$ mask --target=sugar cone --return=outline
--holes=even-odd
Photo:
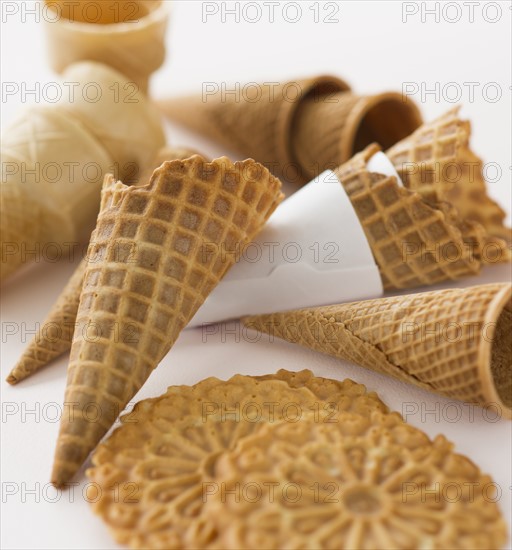
[[[15,384],[30,376],[70,349],[80,298],[84,275],[87,267],[87,260],[83,260],[77,267],[74,273],[55,302],[42,325],[7,378],[7,382]],[[161,149],[153,161],[153,168],[147,168],[143,173],[140,180],[141,186],[149,181],[154,170],[166,161],[176,159],[184,159],[197,153],[185,148],[175,148],[168,146]]]
[[[510,335],[512,328],[512,285],[506,282],[460,289],[446,290],[394,297],[245,318],[244,323],[249,327],[333,356],[348,360],[370,369],[387,374],[447,397],[477,404],[498,406],[502,416],[512,418],[512,351]]]
[[[67,82],[94,83],[92,91],[85,86],[77,88],[73,101],[63,101],[57,104],[57,108],[79,120],[110,154],[115,162],[110,168],[110,172],[127,184],[132,184],[139,179],[141,170],[154,166],[152,162],[159,149],[165,145],[166,140],[159,113],[144,94],[135,90],[124,75],[103,64],[88,61],[73,64],[64,71],[62,76]],[[94,101],[88,100],[88,94],[99,95]]]
[[[433,284],[446,280],[452,280],[479,273],[482,263],[479,253],[486,233],[479,227],[462,221],[455,210],[443,204],[428,204],[419,194],[405,188],[398,183],[395,177],[369,172],[366,166],[368,161],[380,148],[376,145],[372,145],[335,170],[347,193],[362,225],[380,271],[385,288],[405,288]]]
[[[45,0],[47,17],[45,18],[50,62],[56,72],[61,73],[72,63],[84,60],[97,61],[108,65],[124,74],[140,88],[143,92],[147,92],[149,76],[163,64],[165,56],[165,39],[170,3],[165,0],[104,0],[92,4],[86,0],[73,1],[65,0]]]
[[[0,186],[0,228],[2,247],[0,278],[4,280],[28,260],[40,261],[44,257],[43,246],[50,241],[56,245],[76,241],[83,231],[90,231],[99,206],[101,181],[104,173],[108,171],[114,161],[97,140],[87,132],[79,122],[51,108],[33,107],[22,113],[3,134],[1,155],[2,167],[2,180]],[[94,159],[94,170],[89,173],[87,168]],[[87,174],[87,179],[82,178],[82,174]]]
[[[264,168],[251,160],[234,164],[224,157],[208,164],[196,156],[186,160],[166,163],[155,171],[149,184],[143,187],[127,187],[111,178],[104,185],[104,201],[87,255],[97,261],[89,261],[85,274],[69,366],[65,403],[77,403],[74,414],[62,416],[51,482],[60,487],[70,480],[122,410],[173,345],[180,333],[211,291],[235,261],[237,251],[260,230],[281,199],[280,182]],[[99,413],[93,420],[84,413],[92,407]]]
[[[1,148],[2,170],[0,216],[2,247],[2,257],[0,274],[2,281],[27,261],[32,261],[34,256],[40,261],[47,243],[57,246],[88,236],[93,229],[99,206],[101,185],[104,175],[113,172],[130,184],[137,179],[139,171],[145,169],[161,146],[165,145],[165,138],[158,115],[143,94],[128,92],[126,78],[112,69],[97,63],[83,62],[70,67],[64,75],[72,91],[62,95],[61,101],[49,107],[35,106],[22,113],[3,131]],[[86,100],[88,86],[98,95],[96,101]],[[117,86],[121,89],[116,97],[111,88]]]
[[[482,173],[483,165],[482,160],[471,151],[469,143],[471,130],[470,123],[460,119],[459,108],[454,108],[433,121],[422,126],[413,133],[389,149],[386,154],[395,166],[406,186],[410,189],[417,191],[427,200],[436,202],[447,201],[455,205],[462,218],[480,223],[492,235],[511,241],[511,230],[504,225],[505,213],[498,204],[489,197]]]
[[[344,81],[332,76],[321,76],[281,83],[273,82],[230,87],[226,90],[217,88],[213,90],[205,88],[202,95],[161,100],[157,103],[165,114],[174,121],[244,156],[253,158],[265,165],[276,174],[284,175],[291,180],[297,179],[303,182],[307,181],[307,174],[301,172],[301,165],[297,163],[292,146],[293,129],[297,123],[296,119],[303,103],[307,101],[318,103],[330,102],[333,95],[340,91],[345,91],[350,88]]]
[[[292,147],[295,160],[299,163],[307,182],[327,169],[333,169],[346,161],[372,143],[377,141],[384,149],[406,137],[422,124],[422,117],[415,103],[411,101],[404,102],[402,94],[390,92],[371,96],[361,96],[346,92],[333,93],[326,101],[318,101],[313,98],[309,98],[302,102],[297,112],[292,130]]]

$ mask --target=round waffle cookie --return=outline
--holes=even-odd
[[[341,414],[363,419],[377,410],[386,415],[389,410],[375,393],[367,393],[365,387],[350,380],[341,382],[314,377],[310,371],[293,373],[282,370],[278,374],[260,377],[237,375],[226,381],[211,377],[193,386],[172,386],[160,397],[139,402],[131,413],[121,417],[122,425],[96,451],[93,457],[93,467],[86,472],[91,481],[88,497],[95,512],[102,516],[117,541],[135,548],[183,548],[191,539],[194,547],[201,546],[200,541],[211,536],[202,530],[201,514],[204,498],[205,482],[209,479],[212,466],[220,452],[234,448],[239,439],[253,433],[263,425],[281,421],[294,424],[307,415],[313,415],[317,422],[327,425],[337,421]]]
[[[231,549],[418,549],[477,549],[500,548],[506,542],[506,528],[496,503],[499,488],[467,458],[453,452],[451,443],[440,435],[432,441],[421,431],[402,422],[398,415],[383,415],[380,411],[364,417],[342,412],[338,423],[326,425],[306,417],[300,422],[267,424],[251,435],[239,441],[234,450],[219,455],[212,469],[212,480],[206,483],[206,501],[203,506],[200,531],[209,536],[198,542],[189,531],[186,546]]]

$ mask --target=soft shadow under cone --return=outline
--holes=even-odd
[[[241,247],[257,234],[282,198],[280,182],[263,167],[251,160],[234,163],[223,157],[207,164],[199,155],[186,160],[167,162],[155,171],[149,184],[143,187],[127,187],[111,178],[104,183],[102,206],[88,252],[89,262],[86,270],[69,364],[65,403],[73,404],[71,413],[62,417],[51,482],[60,487],[71,479],[132,397],[137,393],[153,370],[172,347],[181,331],[237,258]]]
[[[272,314],[248,317],[243,320],[246,326],[257,330],[392,376],[450,398],[496,408],[502,417],[512,418],[512,285],[508,283],[497,283],[461,289],[445,290]]]

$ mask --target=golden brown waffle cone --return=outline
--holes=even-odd
[[[371,300],[246,318],[244,322],[247,326],[304,346],[398,378],[450,398],[486,406],[494,404],[505,418],[512,418],[512,384],[511,367],[512,349],[510,335],[512,328],[512,285],[506,282],[487,285]]]
[[[292,148],[295,161],[300,165],[304,183],[309,181],[327,169],[333,169],[348,160],[355,154],[374,142],[379,143],[383,148],[387,148],[410,134],[422,124],[422,118],[418,108],[412,101],[404,102],[401,94],[392,92],[384,93],[372,96],[363,96],[355,95],[350,92],[341,92],[331,95],[323,101],[318,101],[314,97],[304,100],[298,109],[292,129]]]
[[[409,189],[417,191],[428,200],[433,202],[448,201],[456,207],[462,218],[478,222],[491,234],[511,241],[511,230],[504,225],[505,213],[498,204],[489,197],[482,174],[483,162],[471,150],[469,144],[471,130],[470,123],[460,119],[458,106],[431,122],[425,124],[413,133],[389,149],[386,153],[395,166],[405,184]]]
[[[143,91],[147,90],[149,76],[162,65],[165,57],[165,38],[170,2],[166,0],[104,0],[92,3],[85,0],[45,0],[47,7],[46,27],[50,61],[53,69],[59,73],[76,61],[89,60],[104,63],[123,73]]]
[[[34,337],[31,341],[18,362],[7,377],[7,382],[13,385],[30,376],[70,349],[73,335],[81,290],[83,281],[83,277],[87,264],[86,260],[82,260],[68,282]]]
[[[80,298],[84,275],[87,267],[87,261],[83,260],[77,267],[74,273],[55,302],[42,325],[16,365],[6,379],[11,384],[15,384],[33,374],[70,349]],[[167,160],[184,159],[197,153],[185,148],[175,148],[168,146],[161,149],[155,158],[153,164],[153,168],[146,169],[141,176],[140,183],[142,186],[149,181],[154,170]]]
[[[394,177],[369,172],[366,167],[367,161],[380,149],[375,143],[335,170],[349,197],[363,228],[380,271],[385,288],[406,288],[433,284],[446,280],[452,280],[479,273],[481,265],[480,252],[483,235],[471,225],[463,223],[453,210],[444,205],[429,204],[418,194],[402,187]]]
[[[223,157],[207,164],[199,155],[183,161],[168,162],[155,171],[149,184],[143,187],[127,187],[112,178],[104,183],[104,194],[109,198],[101,209],[88,252],[89,261],[84,280],[70,360],[65,403],[78,403],[74,414],[62,417],[52,476],[52,483],[60,487],[70,480],[122,410],[173,345],[179,334],[235,260],[240,248],[258,233],[281,199],[280,182],[263,167],[251,160],[234,163]],[[93,403],[99,416],[91,421],[84,413]]]
[[[314,101],[320,104],[331,99],[336,92],[349,90],[349,86],[338,78],[331,76],[321,76],[313,78],[277,83],[273,82],[240,87],[238,94],[220,88],[213,94],[207,88],[202,95],[161,100],[157,103],[166,115],[174,121],[244,156],[248,156],[262,163],[275,173],[303,181],[306,176],[301,174],[292,147],[293,129],[296,123],[297,115],[305,101]],[[228,86],[228,90],[236,89]]]

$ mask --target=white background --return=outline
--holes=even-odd
[[[330,2],[340,10],[332,17],[339,22],[325,23],[321,21],[334,9],[319,1],[320,23],[309,8],[316,2],[299,2],[303,13],[295,24],[285,20],[296,17],[294,8],[281,9],[287,2],[276,8],[274,23],[269,23],[268,8],[263,9],[259,23],[237,22],[229,14],[223,23],[220,11],[203,22],[202,3],[198,1],[174,2],[169,32],[167,62],[153,80],[153,96],[162,97],[183,92],[200,92],[203,82],[226,83],[277,80],[330,72],[345,78],[358,92],[371,93],[386,90],[400,90],[406,81],[431,90],[439,83],[441,98],[415,96],[428,120],[454,105],[450,101],[457,90],[452,86],[441,93],[448,82],[460,85],[465,116],[472,120],[472,147],[487,162],[495,162],[502,168],[502,177],[490,187],[490,192],[510,213],[511,121],[511,14],[509,2],[474,2],[473,22],[468,7],[454,1],[437,16],[422,14],[426,6],[421,2]],[[294,370],[310,368],[318,375],[341,379],[349,377],[379,392],[385,403],[405,413],[412,402],[418,405],[418,412],[408,415],[408,420],[432,436],[442,432],[454,442],[458,451],[469,456],[502,487],[500,506],[506,518],[511,519],[511,421],[497,421],[477,408],[469,408],[347,363],[319,355],[282,342],[248,343],[238,324],[232,324],[236,334],[220,333],[206,337],[199,329],[186,331],[135,399],[162,394],[169,384],[191,384],[213,374],[225,378],[237,373],[260,374],[283,368]],[[56,493],[48,484],[58,426],[55,405],[62,402],[67,357],[13,389],[2,381],[1,456],[2,497],[1,548],[90,549],[117,548],[102,522],[93,516],[78,486],[73,493]],[[32,85],[58,79],[48,68],[42,25],[29,15],[23,23],[21,11],[2,20],[1,52],[2,81]],[[39,265],[20,274],[2,288],[2,328],[5,323],[25,323],[28,330],[43,319],[74,267],[68,263],[53,265]],[[1,355],[2,380],[17,360],[31,335],[7,336],[3,331]],[[210,156],[231,153],[169,126],[170,143],[194,146]],[[487,268],[481,276],[452,286],[511,280],[510,266]],[[2,128],[22,106],[21,95],[2,99]],[[488,82],[497,82],[502,92],[501,100],[492,102],[482,92]],[[465,82],[477,82],[475,98],[471,98]],[[410,13],[417,9],[418,13],[405,17],[404,9]],[[247,12],[248,17],[255,18],[257,11]],[[496,4],[502,16],[497,18]],[[81,472],[79,482],[85,483]]]

